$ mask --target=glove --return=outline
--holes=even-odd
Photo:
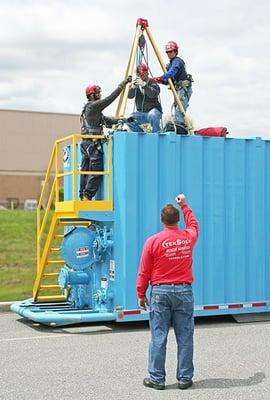
[[[136,83],[136,79],[134,79],[131,84],[130,88],[135,89],[137,87]]]
[[[164,81],[163,76],[158,77],[154,78],[158,83],[164,83]]]
[[[131,75],[129,76],[121,82],[120,81],[119,87],[123,89],[126,85],[132,81],[132,77]]]
[[[146,84],[145,80],[144,82],[140,77],[138,77],[134,80],[136,81],[134,82],[136,86],[139,86],[144,87]]]

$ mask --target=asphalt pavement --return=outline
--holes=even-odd
[[[0,314],[0,400],[7,400],[59,400],[74,399],[78,400],[147,399],[230,400],[270,400],[270,365],[269,361],[270,349],[270,322],[237,323],[230,317],[197,318],[195,325],[195,355],[194,359],[195,369],[194,384],[192,388],[182,391],[177,388],[175,376],[176,362],[176,346],[173,331],[169,334],[167,349],[167,371],[166,390],[158,391],[143,387],[142,380],[147,374],[147,356],[149,336],[148,322],[132,323],[98,323],[57,328],[49,328],[24,319],[13,313],[6,312]]]

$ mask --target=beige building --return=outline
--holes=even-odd
[[[41,191],[41,187],[47,168],[53,145],[55,140],[73,133],[80,133],[79,115],[73,114],[6,110],[0,110],[0,204],[7,205],[19,203],[23,204],[26,199],[38,199]]]

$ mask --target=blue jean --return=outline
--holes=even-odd
[[[140,112],[138,111],[131,114],[131,115],[135,120],[134,122],[126,123],[130,130],[134,132],[143,132],[143,129],[139,125],[149,123],[152,127],[152,132],[160,132],[161,128],[160,127],[160,122],[162,115],[162,113],[156,108],[154,108],[148,112]]]
[[[194,370],[193,363],[193,343],[194,323],[193,314],[194,304],[192,286],[184,284],[178,285],[170,284],[172,285],[158,285],[152,287],[150,299],[150,321],[151,339],[149,347],[149,359],[148,370],[151,381],[160,384],[164,384],[166,374],[165,367],[167,336],[171,325],[173,326],[177,344],[177,362],[176,379],[180,382],[186,382],[192,379]]]
[[[188,87],[179,89],[177,92],[179,98],[182,104],[185,111],[186,111],[189,105],[189,100],[192,94],[192,86]],[[178,107],[176,107],[175,112],[175,120],[176,124],[181,126],[185,126],[184,118]]]
[[[92,140],[82,140],[80,147],[82,156],[81,165],[81,171],[104,171],[103,160],[103,150],[101,146],[99,150],[96,145]],[[81,199],[85,194],[89,199],[93,198],[100,187],[103,179],[103,175],[85,175],[81,174],[80,177],[80,197]]]

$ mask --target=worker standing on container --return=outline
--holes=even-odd
[[[129,77],[122,81],[114,91],[110,95],[103,99],[101,99],[101,88],[97,85],[88,85],[85,92],[88,100],[82,111],[81,118],[81,133],[88,135],[103,135],[103,125],[110,127],[119,120],[104,116],[101,112],[114,101],[119,95],[126,85],[127,83],[131,82],[132,78],[130,75]],[[103,171],[103,149],[101,140],[97,139],[83,139],[81,143],[81,152],[82,156],[81,167],[81,171]],[[81,175],[80,184],[80,196],[81,200],[91,200],[95,195],[99,188],[102,181],[102,175]]]
[[[192,94],[192,84],[193,80],[191,75],[186,73],[186,68],[185,63],[178,55],[179,47],[177,43],[173,41],[169,41],[164,48],[169,59],[169,62],[166,67],[167,72],[156,79],[158,83],[167,84],[169,79],[171,78],[174,84],[179,98],[182,104],[185,111],[188,107],[190,98]],[[188,134],[183,115],[175,103],[175,121],[176,133],[183,134]]]
[[[158,85],[154,79],[149,78],[148,72],[148,68],[146,64],[139,64],[136,69],[136,77],[131,86],[128,93],[128,98],[133,99],[135,96],[135,102],[137,111],[132,113],[130,116],[134,118],[134,122],[126,123],[130,130],[134,132],[143,132],[141,125],[146,124],[150,124],[153,132],[158,132],[161,130],[160,123],[162,115],[162,109],[161,104],[159,99],[160,89]]]
[[[182,210],[186,227],[183,231],[178,228],[180,217],[179,210],[171,204],[167,204],[161,211],[161,221],[164,226],[164,230],[152,236],[145,242],[142,254],[138,273],[137,286],[138,303],[141,308],[146,308],[147,303],[146,292],[150,282],[151,286],[149,317],[150,322],[151,338],[149,349],[149,359],[148,364],[149,378],[145,378],[143,382],[144,386],[160,390],[165,388],[165,364],[167,336],[172,323],[177,343],[178,352],[177,357],[178,361],[176,375],[179,389],[186,389],[192,385],[193,371],[193,337],[194,329],[193,310],[194,306],[192,286],[193,278],[192,266],[193,262],[192,257],[193,248],[198,238],[198,223],[191,209],[186,202],[185,196],[181,194],[176,197],[176,201]]]

